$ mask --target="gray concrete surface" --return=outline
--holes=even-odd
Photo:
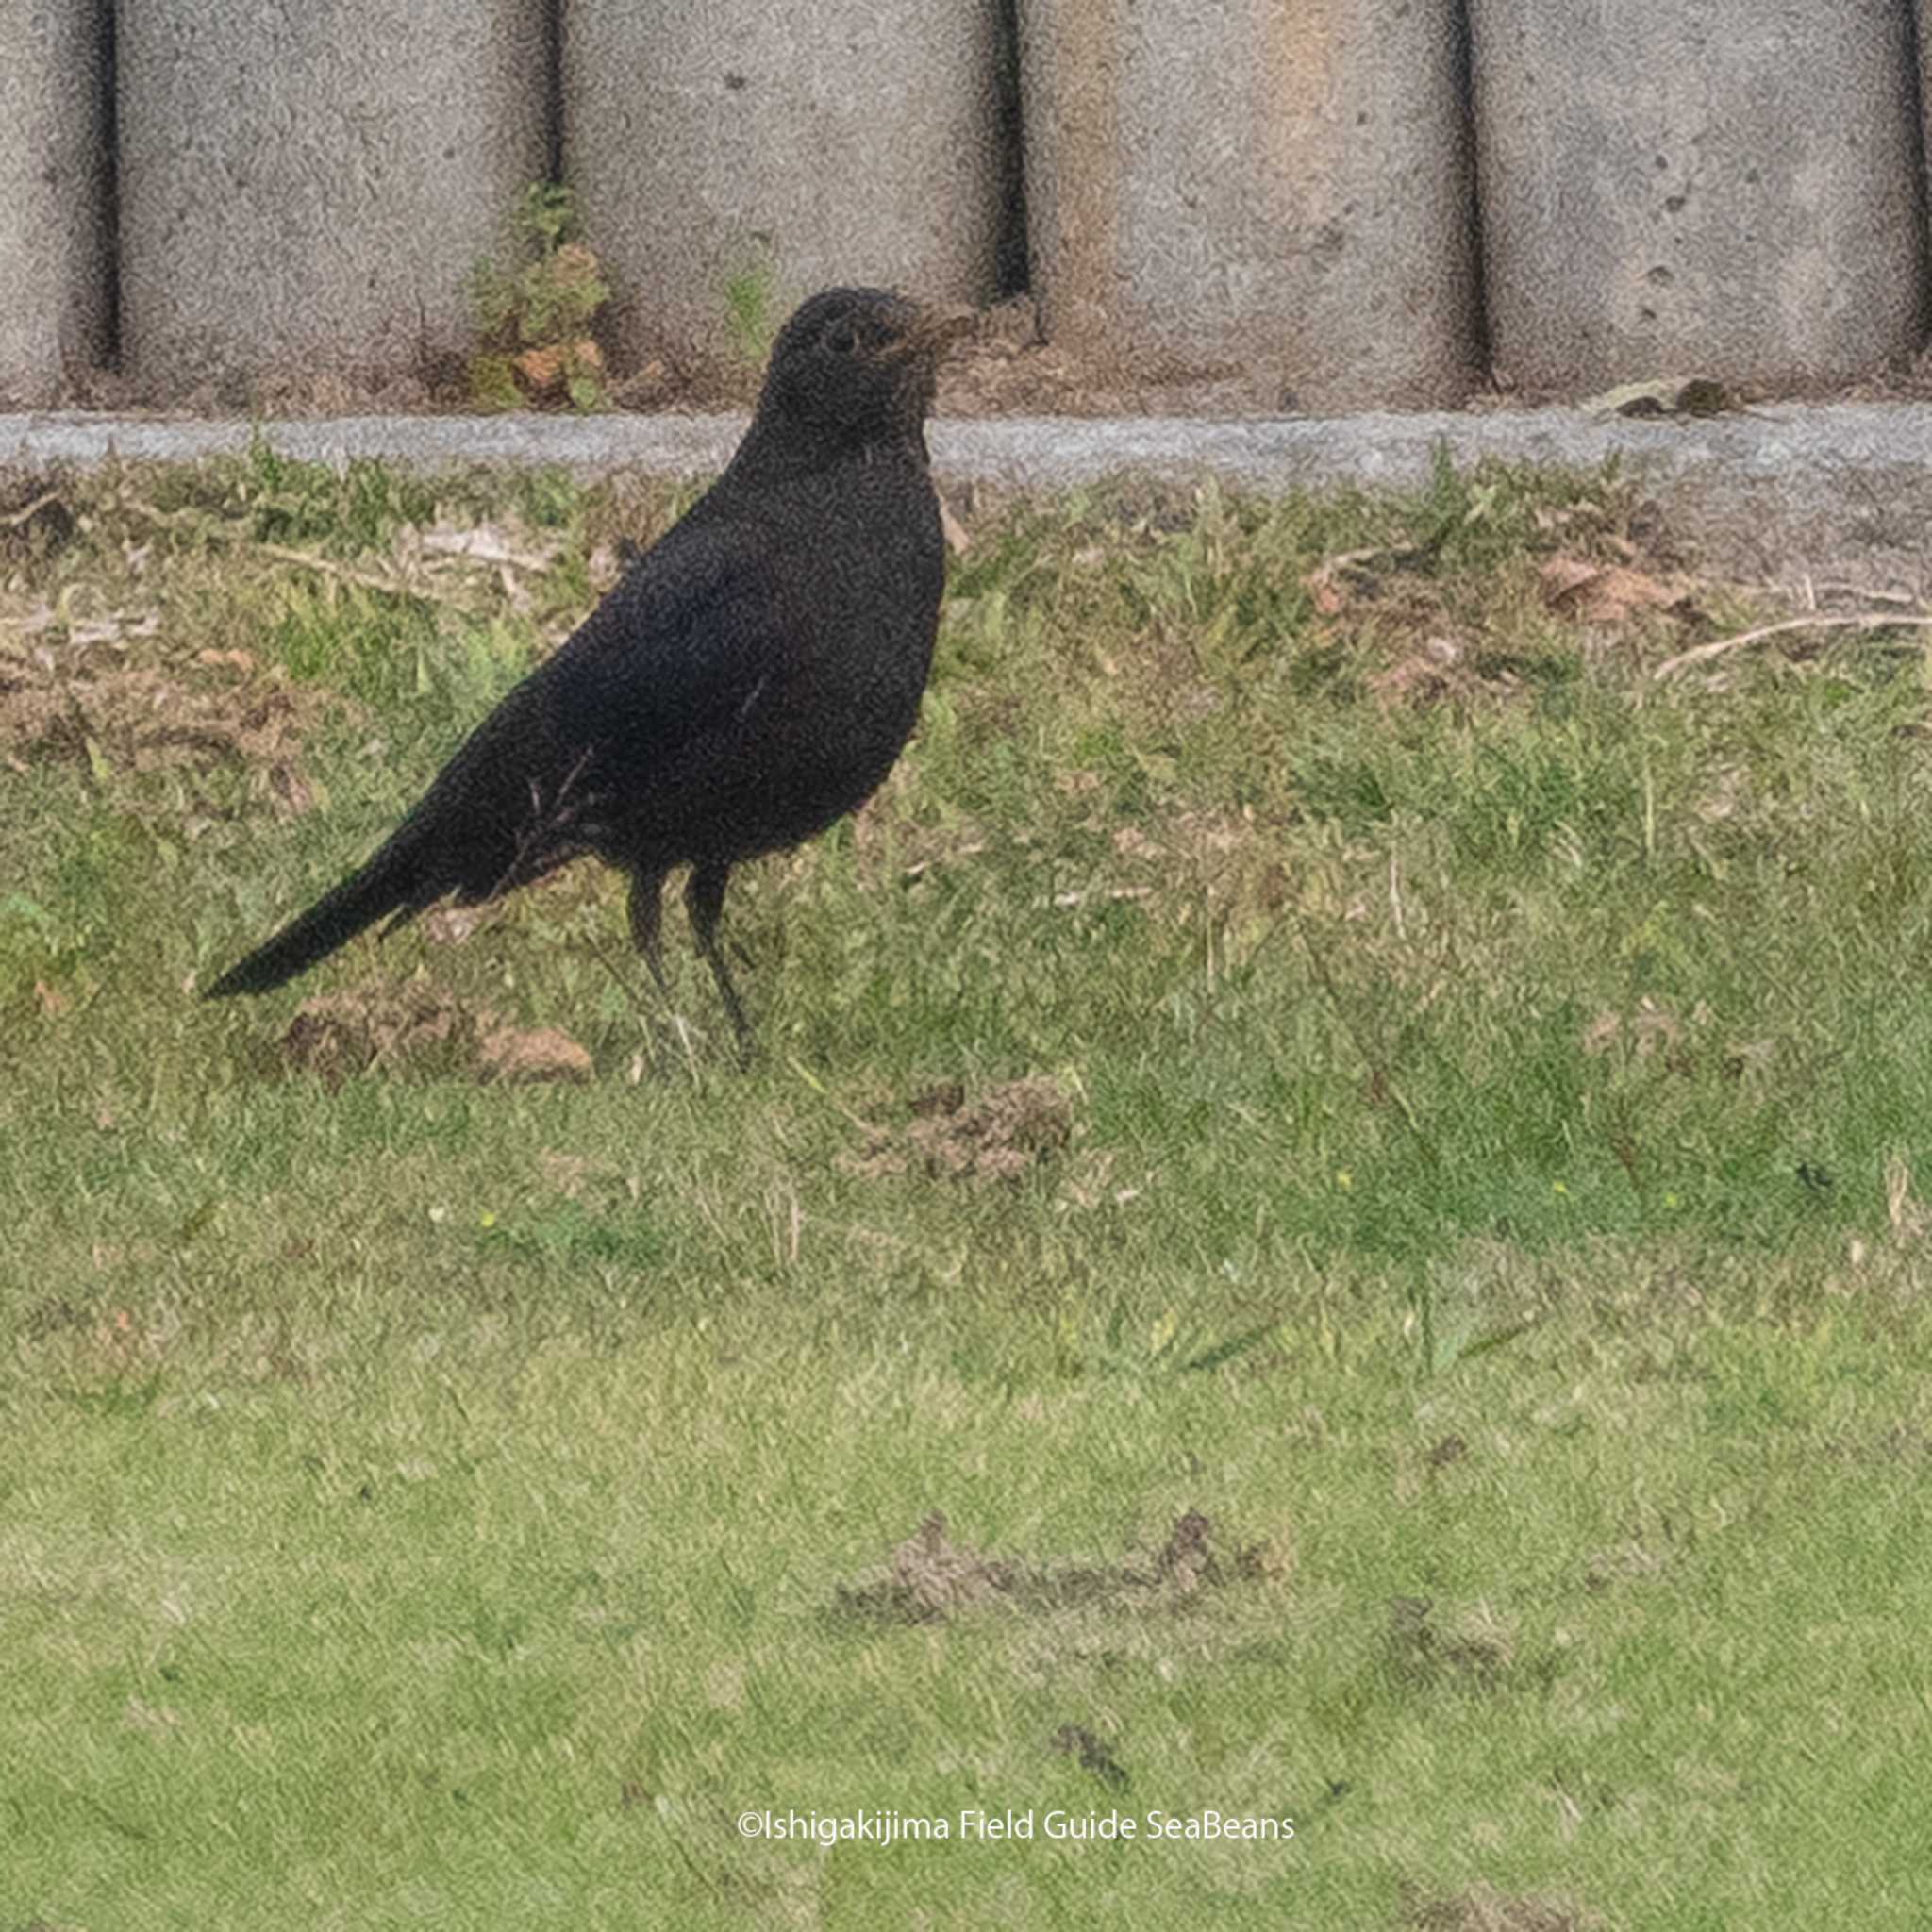
[[[1019,0],[1021,59],[1034,286],[1048,340],[1110,347],[1156,373],[1209,374],[1224,364],[1309,408],[1452,404],[1469,391],[1477,364],[1472,180],[1457,0],[1321,0],[1295,6],[1174,7],[1123,0]]]
[[[1412,487],[1425,481],[1440,448],[1460,466],[1487,458],[1592,467],[1613,457],[1654,496],[1675,525],[1726,561],[1778,576],[1855,553],[1875,557],[1917,581],[1932,557],[1932,404],[1812,406],[1695,421],[1599,421],[1568,409],[1238,421],[1042,419],[937,420],[930,429],[936,470],[949,490],[1058,491],[1126,475],[1183,484],[1208,476],[1256,491],[1338,485]],[[560,464],[591,474],[630,472],[691,478],[717,471],[743,430],[741,416],[607,416],[592,417],[357,418],[266,422],[259,431],[284,456],[321,462],[376,457],[431,470],[471,463]],[[89,467],[111,460],[176,461],[245,450],[252,432],[247,423],[142,419],[49,412],[0,416],[0,470]]]
[[[458,350],[472,338],[466,282],[477,256],[501,246],[504,225],[524,188],[548,172],[548,44],[545,0],[118,0],[123,360],[143,393],[177,396],[210,382],[225,396],[259,384],[301,386],[329,369],[381,382],[414,373],[425,358]]]
[[[563,0],[564,175],[582,197],[589,239],[608,266],[619,300],[613,323],[623,361],[664,355],[684,368],[714,366],[740,354],[730,324],[729,290],[758,291],[762,320],[774,329],[803,295],[836,282],[885,283],[948,301],[989,301],[995,291],[1003,186],[1002,143],[1015,134],[1004,122],[1000,83],[1000,0],[655,0],[647,7]]]
[[[42,404],[58,394],[67,366],[87,367],[104,360],[109,346],[109,240],[106,224],[109,76],[107,70],[108,0],[0,0],[0,403]]]
[[[1031,212],[1033,284],[1049,335],[1116,358],[1122,391],[1189,390],[1256,407],[1331,410],[1455,404],[1485,352],[1520,383],[1556,394],[1667,373],[1816,391],[1920,352],[1932,315],[1920,118],[1932,127],[1932,0],[1251,0],[1240,8],[1080,0],[0,0],[0,406],[75,396],[300,409],[352,393],[404,408],[471,343],[466,277],[560,137],[623,298],[617,334],[633,361],[668,347],[687,368],[736,354],[729,291],[758,287],[767,326],[811,286],[861,275],[967,300],[1018,288],[1017,222]],[[86,379],[119,339],[126,386]],[[1473,274],[1473,177],[1481,185],[1484,276]],[[105,63],[117,43],[118,171]]]
[[[1922,339],[1925,245],[1909,8],[1895,0],[1621,0],[1614,6],[1553,4],[1553,0],[1470,0],[1490,337],[1499,369],[1535,387],[1599,386],[1672,372],[1775,384],[1839,382],[1915,352]]]

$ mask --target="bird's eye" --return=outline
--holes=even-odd
[[[838,355],[851,355],[857,350],[858,344],[857,330],[849,323],[837,325],[830,330],[825,338],[826,346]]]

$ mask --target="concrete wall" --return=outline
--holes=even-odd
[[[948,300],[988,300],[995,293],[1002,202],[999,0],[655,0],[647,7],[608,0],[563,0],[564,174],[580,193],[590,240],[625,292],[616,333],[631,357],[662,352],[680,364],[727,363],[742,352],[730,320],[734,284],[743,318],[757,294],[758,321],[775,326],[800,297],[834,281],[894,284]]]
[[[1048,336],[1110,349],[1157,372],[1261,371],[1300,408],[1332,408],[1379,402],[1417,406],[1459,400],[1478,375],[1474,211],[1458,0],[1320,0],[1208,8],[1158,0],[1019,0],[1033,279]]]
[[[142,389],[180,392],[209,382],[221,390],[334,369],[362,376],[395,375],[466,341],[471,319],[464,283],[476,258],[497,244],[518,192],[548,167],[548,28],[543,0],[119,0],[117,54],[121,187],[121,349],[127,367]]]
[[[109,95],[108,0],[0,0],[0,400],[31,406],[55,399],[70,368],[84,369],[105,360],[110,344],[110,241],[108,225]]]
[[[332,370],[378,391],[470,345],[469,275],[529,183],[562,168],[615,287],[618,367],[658,355],[689,373],[741,358],[803,292],[831,280],[886,280],[948,298],[986,300],[1026,280],[1051,339],[1091,352],[1106,379],[1232,374],[1263,408],[1453,404],[1492,367],[1533,388],[1574,393],[1638,375],[1701,374],[1765,385],[1834,383],[1899,364],[1923,347],[1929,314],[1923,106],[1932,95],[1932,0],[0,0],[0,401],[42,402],[71,390],[75,366],[113,362],[146,398],[271,399]],[[1013,250],[1024,197],[1031,245]]]
[[[1490,320],[1496,364],[1533,386],[1596,385],[1674,371],[1774,383],[1843,381],[1911,354],[1922,339],[1925,253],[1910,15],[1900,0],[1624,0],[1614,6],[1552,5],[1550,0],[1470,0]]]

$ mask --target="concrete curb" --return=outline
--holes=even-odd
[[[1045,418],[945,419],[932,423],[929,439],[943,485],[1058,491],[1125,475],[1180,483],[1209,477],[1259,491],[1341,486],[1403,489],[1424,482],[1441,449],[1459,467],[1484,459],[1591,468],[1616,458],[1670,516],[1717,554],[1781,575],[1846,552],[1876,554],[1916,577],[1932,554],[1932,403],[1787,405],[1707,419],[1596,420],[1568,408],[1241,421]],[[699,477],[723,467],[745,425],[742,415],[549,417],[357,417],[264,422],[119,418],[78,411],[0,415],[0,467],[91,467],[115,459],[175,462],[242,452],[256,433],[287,458],[330,463],[369,457],[430,470],[477,463],[558,464],[587,473]]]

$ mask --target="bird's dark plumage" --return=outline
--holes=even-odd
[[[448,895],[474,904],[530,881],[582,855],[594,855],[629,874],[631,933],[661,985],[658,908],[666,874],[686,864],[692,927],[741,1038],[746,1025],[715,937],[730,868],[746,858],[799,843],[861,804],[888,774],[914,725],[932,655],[943,574],[943,542],[923,433],[939,356],[953,319],[878,290],[829,290],[802,305],[776,339],[755,419],[726,471],[683,519],[635,563],[575,634],[484,720],[368,863],[212,984],[208,997],[265,991],[293,977],[380,919],[402,920]]]

